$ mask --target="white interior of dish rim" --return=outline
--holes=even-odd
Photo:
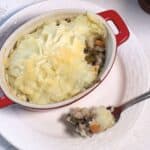
[[[31,104],[27,102],[24,102],[18,99],[15,95],[11,94],[10,88],[8,86],[6,82],[5,77],[4,59],[7,58],[10,52],[10,51],[14,46],[17,40],[22,37],[22,35],[28,34],[48,20],[55,20],[60,19],[66,17],[70,17],[75,16],[80,14],[85,13],[85,10],[78,10],[70,9],[72,10],[66,9],[68,10],[54,10],[52,11],[35,18],[28,22],[23,25],[14,32],[7,40],[4,44],[1,50],[0,55],[0,65],[1,63],[0,72],[0,85],[2,89],[9,99],[13,100],[13,101],[18,103],[24,106],[26,106],[34,108],[52,108],[62,106],[70,103],[80,98],[85,95],[93,89],[99,83],[97,83],[85,91],[65,101],[60,102],[52,104],[43,105]],[[99,77],[101,81],[102,80],[103,80],[109,72],[111,68],[115,58],[116,52],[116,41],[115,36],[111,29],[104,19],[102,17],[98,16],[97,15],[97,20],[100,20],[98,21],[103,22],[107,29],[108,33],[106,41],[106,59],[104,67]]]

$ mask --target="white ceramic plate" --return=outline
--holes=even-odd
[[[134,35],[133,35],[131,31],[130,39],[118,49],[118,56],[112,70],[109,75],[103,83],[93,92],[81,100],[71,105],[64,108],[49,111],[45,112],[33,112],[24,110],[17,105],[14,105],[4,109],[0,109],[0,133],[11,143],[20,149],[29,150],[53,149],[58,150],[74,150],[87,149],[85,150],[109,149],[109,150],[120,142],[130,130],[133,126],[139,116],[141,112],[143,107],[143,103],[137,105],[129,109],[123,113],[121,118],[119,122],[112,128],[103,133],[96,135],[91,138],[84,139],[80,138],[73,137],[66,132],[64,124],[60,120],[61,115],[69,110],[70,107],[80,106],[115,105],[120,104],[126,101],[135,96],[140,94],[148,89],[148,64],[147,59],[142,49]],[[38,15],[50,10],[54,9],[65,8],[80,8],[96,12],[103,11],[100,7],[90,3],[76,0],[75,1],[69,0],[57,0],[53,1],[44,1],[31,6],[24,9],[17,13],[13,16],[1,26],[0,31],[1,36],[0,39],[0,45],[10,33],[21,24],[31,18]]]

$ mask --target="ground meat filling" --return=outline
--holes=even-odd
[[[87,46],[84,50],[85,55],[86,53],[85,59],[88,63],[94,66],[96,66],[103,67],[105,59],[105,43],[104,39],[98,38],[94,39],[93,45],[92,43],[91,45],[89,40],[87,43]]]
[[[71,109],[71,110],[67,117],[67,121],[71,123],[77,133],[81,134],[80,135],[84,137],[87,136],[91,136],[94,130],[94,129],[91,128],[92,125],[95,119],[96,115],[95,109],[93,108],[88,109],[86,108],[75,108]],[[95,130],[97,130],[96,128]]]

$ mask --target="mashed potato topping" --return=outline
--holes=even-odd
[[[6,61],[6,79],[10,86],[18,97],[22,100],[37,104],[46,104],[61,101],[71,97],[84,90],[87,88],[96,80],[98,72],[98,68],[87,63],[85,59],[84,49],[86,48],[86,43],[90,37],[98,36],[105,37],[106,33],[105,27],[100,23],[95,20],[94,15],[88,14],[83,14],[85,15],[80,15],[71,19],[70,23],[64,19],[59,20],[59,22],[54,20],[44,24],[33,32],[24,36],[18,40],[12,52]]]

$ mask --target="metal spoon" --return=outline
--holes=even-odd
[[[150,91],[147,92],[139,96],[134,98],[127,102],[119,106],[116,107],[110,106],[106,108],[111,111],[115,118],[116,122],[118,121],[122,112],[128,108],[134,105],[135,104],[136,104],[149,98],[150,98]]]

